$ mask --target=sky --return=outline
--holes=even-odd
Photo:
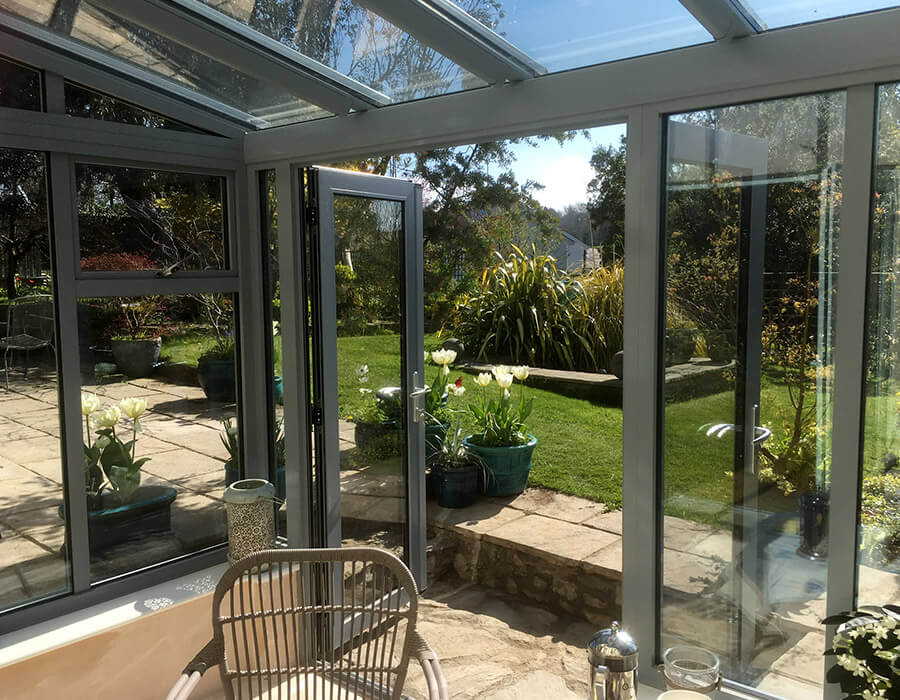
[[[619,145],[621,135],[625,134],[625,124],[592,128],[586,137],[580,134],[573,139],[561,145],[554,140],[540,141],[536,148],[523,143],[513,144],[512,151],[517,156],[512,168],[518,182],[522,183],[531,179],[545,187],[534,192],[534,196],[542,205],[560,210],[569,204],[587,202],[587,183],[594,177],[590,163],[591,155],[598,145]]]

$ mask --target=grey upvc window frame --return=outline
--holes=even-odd
[[[50,220],[57,303],[58,360],[61,409],[61,445],[67,522],[66,535],[70,569],[69,591],[28,602],[0,614],[4,631],[11,631],[225,562],[227,545],[221,544],[91,584],[87,532],[87,509],[83,491],[80,398],[81,385],[76,305],[78,297],[214,292],[235,294],[241,386],[238,406],[243,454],[266,455],[266,460],[244,460],[245,476],[267,478],[269,447],[265,423],[265,401],[255,389],[266,380],[262,322],[261,253],[251,240],[255,222],[249,216],[248,187],[240,140],[199,134],[174,135],[182,133],[64,116],[63,76],[46,70],[43,75],[47,113],[28,112],[27,123],[20,110],[1,110],[0,129],[0,147],[45,152],[47,159]],[[200,271],[160,278],[153,273],[94,273],[81,271],[78,246],[75,161],[221,175],[226,178],[230,270]]]

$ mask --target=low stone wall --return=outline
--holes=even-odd
[[[429,577],[439,578],[451,570],[463,580],[498,589],[549,608],[580,617],[596,625],[606,625],[612,620],[621,618],[622,593],[621,588],[621,573],[588,562],[560,557],[548,551],[516,547],[509,543],[452,526],[433,525],[430,529],[429,564]]]

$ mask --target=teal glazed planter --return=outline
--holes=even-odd
[[[199,382],[209,400],[225,403],[235,403],[236,396],[235,363],[233,359],[217,359],[201,357],[198,361],[198,376]]]
[[[483,447],[472,443],[473,434],[464,438],[463,443],[468,450],[482,460],[485,466],[487,484],[485,495],[502,497],[521,494],[525,489],[532,464],[532,456],[537,443],[537,437],[528,434],[529,441],[525,445],[497,447]]]
[[[275,402],[279,405],[283,403],[283,395],[284,391],[283,386],[283,377],[276,375],[274,376],[273,391],[273,397]]]

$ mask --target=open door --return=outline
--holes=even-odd
[[[302,173],[303,209],[310,263],[310,351],[312,438],[313,541],[320,546],[372,545],[392,550],[409,566],[420,589],[425,587],[425,525],[424,428],[420,411],[423,370],[423,260],[421,187],[405,180],[312,166]]]

